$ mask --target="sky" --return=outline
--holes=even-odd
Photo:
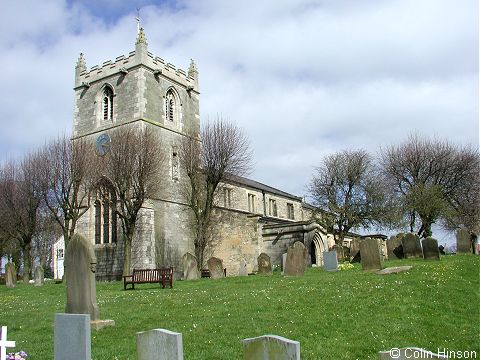
[[[402,142],[412,133],[446,139],[458,144],[479,145],[479,12],[477,0],[247,0],[184,0],[180,1],[116,0],[63,1],[59,0],[0,0],[0,69],[0,159],[17,158],[59,135],[70,134],[72,130],[74,69],[79,53],[83,52],[89,68],[134,50],[137,7],[147,39],[149,51],[186,71],[192,58],[199,69],[201,122],[221,116],[241,126],[249,136],[254,154],[254,164],[250,178],[299,196],[307,195],[306,186],[323,156],[345,149],[364,149],[376,155],[381,148]]]

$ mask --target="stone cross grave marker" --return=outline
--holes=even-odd
[[[153,329],[153,330],[142,332],[138,332],[136,337],[137,351],[137,360],[148,360],[152,359],[161,360],[183,360],[183,349],[182,334],[163,329]]]
[[[91,360],[91,339],[90,318],[90,314],[55,314],[54,327],[54,360],[69,360],[73,359],[78,360]]]
[[[424,259],[429,260],[440,260],[440,254],[437,240],[430,237],[426,238],[427,239],[422,240],[422,245],[423,255]]]
[[[338,264],[337,253],[334,249],[333,251],[323,252],[323,269],[326,271],[337,271],[338,269]]]
[[[246,261],[243,259],[241,259],[239,263],[239,276],[248,276],[247,265]]]
[[[423,258],[423,255],[419,237],[415,234],[411,233],[408,233],[403,236],[402,240],[402,244],[404,256],[406,258]]]
[[[303,276],[305,271],[306,265],[306,260],[308,253],[306,248],[302,242],[298,241],[288,248],[287,253],[287,257],[285,265],[284,276]]]
[[[258,257],[257,259],[258,265],[258,274],[263,275],[272,275],[272,269],[271,260],[269,256],[265,253],[261,253]]]
[[[265,335],[260,337],[244,339],[243,342],[243,360],[300,360],[300,342],[274,335]]]
[[[93,245],[81,235],[74,235],[67,246],[66,253],[66,263],[67,301],[65,312],[72,314],[89,314],[92,322],[100,319],[96,296],[96,285],[95,281],[96,261]]]
[[[210,277],[213,279],[218,279],[223,278],[225,277],[223,267],[223,263],[221,259],[215,257],[211,257],[207,262],[208,268],[210,272]]]
[[[6,287],[9,288],[14,288],[16,284],[16,271],[14,263],[8,262],[5,267],[6,277]]]
[[[471,247],[470,235],[468,231],[465,229],[459,229],[456,233],[457,250],[455,251],[458,253],[470,253],[472,252]]]
[[[378,240],[373,238],[367,238],[360,242],[360,249],[362,269],[365,270],[377,270],[382,268],[382,256],[381,254]]]
[[[39,286],[43,286],[44,282],[44,270],[42,266],[40,265],[39,265],[35,267],[34,276],[34,284],[37,288]]]
[[[387,256],[388,260],[392,260],[399,259],[403,258],[403,253],[402,240],[403,234],[399,234],[395,236],[391,236],[390,239],[386,241],[387,251]]]
[[[196,258],[193,254],[187,252],[183,257],[183,272],[184,280],[194,280],[200,278],[199,273],[197,265],[198,264]]]
[[[15,347],[15,341],[8,341],[7,338],[7,329],[6,325],[1,327],[0,338],[0,360],[6,360],[6,348],[9,347]]]

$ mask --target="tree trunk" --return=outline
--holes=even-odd
[[[130,269],[131,263],[131,248],[133,236],[133,229],[127,229],[125,234],[124,235],[124,257],[123,272],[123,276],[130,275],[131,273]]]
[[[22,247],[23,253],[24,262],[23,273],[23,279],[24,283],[28,283],[30,279],[31,261],[31,247],[30,243],[27,243],[26,245]]]

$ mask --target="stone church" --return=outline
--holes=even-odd
[[[177,278],[182,276],[182,256],[187,252],[194,253],[191,213],[179,191],[182,181],[188,181],[179,166],[177,147],[182,138],[190,131],[200,131],[200,96],[198,70],[192,59],[187,72],[149,53],[144,30],[139,28],[134,51],[88,69],[82,53],[75,67],[75,94],[73,124],[73,139],[88,138],[95,146],[99,156],[107,150],[111,132],[121,126],[151,127],[155,130],[167,160],[160,170],[160,190],[155,198],[148,199],[141,210],[132,247],[132,268],[148,268],[174,266]],[[309,251],[309,259],[312,264],[322,265],[322,253],[334,244],[333,236],[313,219],[313,208],[299,197],[243,177],[235,177],[224,183],[219,191],[215,213],[215,245],[208,256],[215,256],[222,259],[228,275],[238,275],[240,261],[246,261],[249,273],[256,271],[258,254],[265,252],[270,256],[274,265],[281,265],[282,255],[293,242],[301,240]],[[87,237],[95,246],[97,258],[97,280],[118,279],[122,275],[123,255],[120,221],[115,214],[115,193],[111,191],[107,179],[102,179],[90,202],[90,208],[79,221],[77,232]]]

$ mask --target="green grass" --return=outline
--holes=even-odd
[[[369,272],[362,272],[358,264],[351,270],[328,273],[316,268],[308,269],[304,278],[284,278],[278,273],[271,277],[252,276],[217,280],[204,279],[189,282],[177,281],[172,289],[162,289],[154,285],[139,285],[135,291],[123,291],[121,282],[97,283],[97,297],[102,319],[115,319],[116,326],[92,333],[92,358],[96,360],[113,359],[136,359],[135,333],[155,328],[163,328],[183,333],[185,359],[242,359],[242,339],[267,334],[274,334],[300,341],[302,359],[376,359],[377,352],[395,347],[416,346],[435,351],[439,348],[476,351],[480,358],[480,257],[471,255],[443,256],[441,261],[406,260],[385,262],[384,266],[414,265],[413,269],[406,273],[379,276]],[[34,359],[53,359],[53,313],[65,311],[65,285],[48,283],[41,288],[20,284],[13,289],[0,288],[0,325],[8,325],[8,339],[16,341],[16,351],[24,350]]]

